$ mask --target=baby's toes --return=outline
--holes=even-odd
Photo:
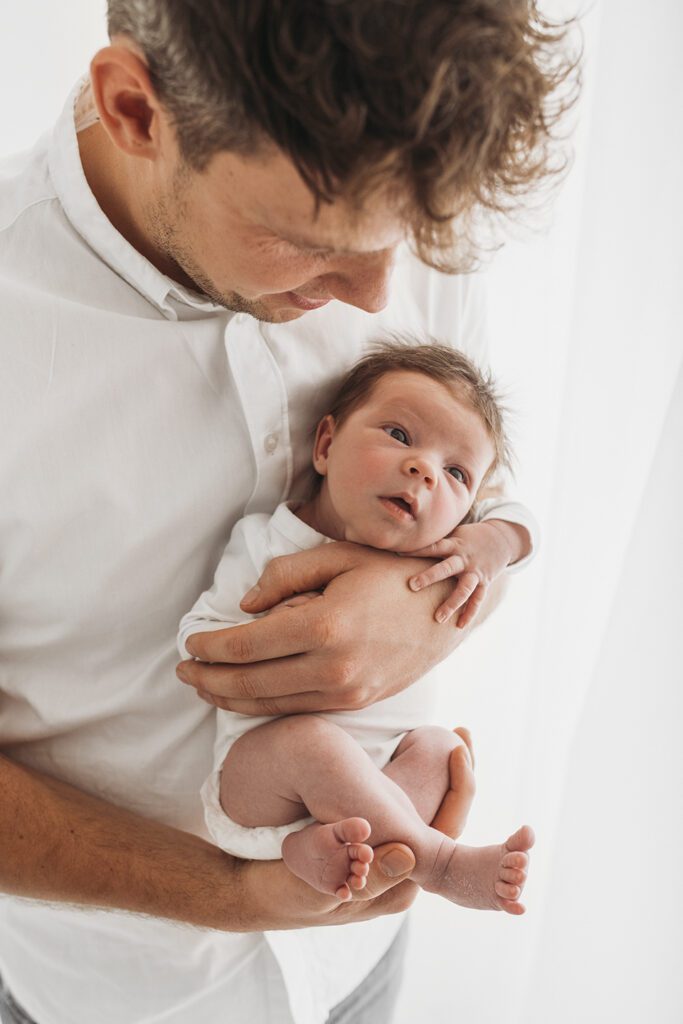
[[[497,895],[503,899],[512,901],[516,901],[521,894],[521,890],[519,886],[507,883],[499,880],[495,882],[494,889]]]
[[[348,886],[357,891],[361,890],[366,887],[367,879],[367,874],[360,876],[352,873],[347,880]]]
[[[509,868],[501,867],[499,871],[499,878],[505,882],[520,886],[524,885],[527,876],[525,871],[515,868]]]
[[[372,861],[374,857],[374,852],[373,848],[365,844],[354,844],[347,847],[349,858],[354,862],[360,862],[368,866]]]
[[[525,870],[528,866],[529,862],[529,858],[527,854],[522,852],[509,852],[504,855],[501,860],[501,867],[514,868]]]
[[[347,884],[344,884],[335,891],[335,896],[342,901],[346,902],[351,899],[351,890]]]

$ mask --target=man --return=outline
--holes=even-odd
[[[77,86],[50,138],[3,169],[0,190],[0,264],[3,430],[0,606],[2,791],[0,891],[0,963],[7,1014],[45,1024],[244,1021],[305,1022],[389,1019],[401,912],[413,899],[411,851],[394,843],[378,850],[365,898],[347,905],[321,897],[290,876],[282,864],[236,862],[207,843],[197,793],[212,761],[213,703],[250,714],[365,706],[407,686],[457,646],[457,632],[432,621],[445,591],[412,594],[405,584],[416,565],[350,545],[330,545],[274,565],[261,583],[262,608],[294,592],[326,587],[323,601],[225,633],[221,663],[189,663],[179,671],[206,700],[174,676],[176,622],[209,581],[233,523],[247,511],[269,510],[304,489],[310,430],[338,377],[382,329],[425,329],[481,357],[481,309],[473,279],[438,273],[463,268],[472,256],[477,212],[499,208],[546,169],[543,152],[550,126],[546,102],[567,68],[543,70],[560,37],[521,4],[352,0],[317,5],[252,1],[110,0],[110,45],[92,59],[90,82]],[[447,804],[435,824],[452,829]]]

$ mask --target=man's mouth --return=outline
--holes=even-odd
[[[285,296],[289,305],[302,310],[311,310],[320,308],[329,302],[331,298],[319,299],[312,299],[302,295],[294,291],[289,291]]]
[[[392,496],[388,497],[379,497],[382,504],[395,516],[403,521],[414,521],[416,517],[414,505],[404,498],[400,496]]]

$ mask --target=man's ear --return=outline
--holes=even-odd
[[[327,463],[329,450],[333,437],[336,425],[333,417],[328,413],[319,422],[317,427],[312,460],[314,468],[320,475],[325,476],[327,473]]]
[[[129,155],[152,159],[158,155],[161,131],[160,125],[162,109],[150,80],[148,68],[141,54],[121,37],[117,37],[113,44],[98,51],[91,62],[90,71],[94,100],[103,126],[113,143],[121,150]]]

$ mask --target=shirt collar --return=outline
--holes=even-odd
[[[97,116],[92,97],[89,76],[80,80],[73,89],[55,126],[50,144],[48,157],[50,172],[57,195],[71,224],[90,246],[111,268],[151,302],[166,318],[174,320],[185,319],[184,312],[191,316],[191,309],[206,314],[225,311],[224,307],[174,281],[160,271],[122,236],[104,214],[89,186],[82,167],[77,141],[76,112],[79,119],[79,131],[95,122]]]

